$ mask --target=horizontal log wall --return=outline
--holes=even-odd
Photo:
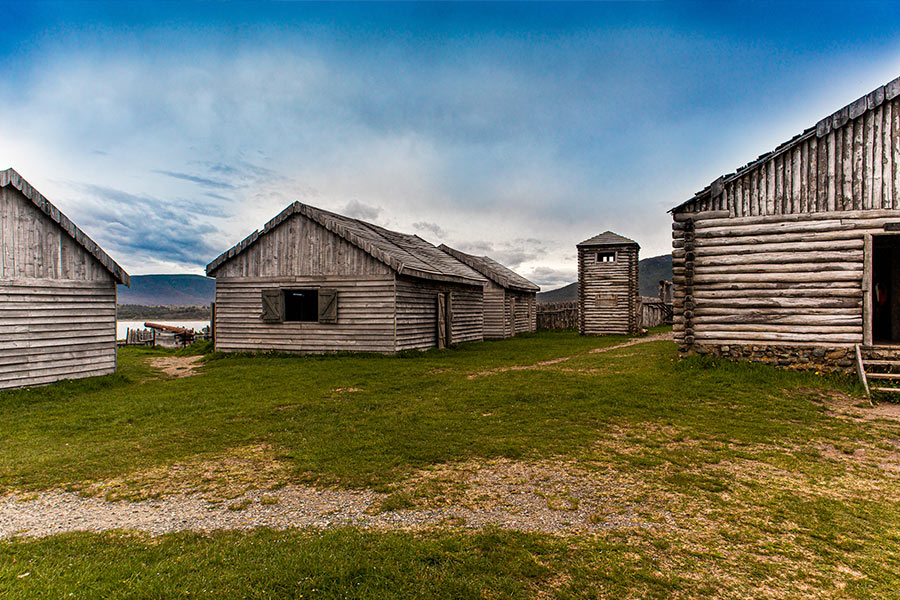
[[[398,350],[415,349],[428,349],[437,345],[437,294],[449,292],[451,296],[452,325],[451,343],[459,343],[471,341],[480,341],[484,339],[484,304],[482,287],[440,283],[398,276],[396,280],[397,312],[396,341]]]
[[[112,373],[116,371],[116,286],[108,272],[105,281],[30,279],[0,280],[0,389],[51,383],[63,379],[72,379]]]
[[[223,352],[246,351],[275,351],[309,353],[352,351],[395,352],[395,284],[392,276],[332,276],[256,277],[227,278],[219,276],[216,281],[215,340],[216,349]],[[261,320],[262,306],[261,291],[265,289],[324,287],[337,290],[338,320],[336,324],[309,322],[266,323]]]
[[[0,279],[6,280],[29,278],[39,278],[64,280],[111,281],[110,272],[56,223],[12,186],[0,187]]]
[[[636,245],[611,247],[583,247],[578,249],[580,333],[591,335],[614,334],[631,334],[637,330],[638,268],[638,249]],[[596,258],[597,252],[617,252],[616,262],[598,262]],[[614,303],[606,302],[603,298],[614,298]]]
[[[863,211],[839,211],[776,216],[731,218],[720,212],[676,214],[673,255],[675,331],[676,340],[684,345],[779,344],[798,346],[844,347],[865,342],[864,304],[868,284],[865,272],[865,234],[885,234],[885,224],[900,222],[900,210],[873,210]]]

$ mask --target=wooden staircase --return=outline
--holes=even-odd
[[[893,347],[889,348],[877,346],[864,346],[856,345],[856,359],[858,375],[870,400],[873,392],[888,394],[900,394],[900,348]]]

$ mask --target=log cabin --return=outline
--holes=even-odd
[[[578,281],[579,331],[582,335],[635,334],[639,327],[638,305],[639,301],[638,257],[639,245],[634,241],[612,232],[608,231],[578,243]]]
[[[439,248],[479,273],[488,280],[484,288],[484,338],[499,339],[512,337],[519,333],[536,331],[536,295],[540,287],[489,257],[471,255],[442,244]]]
[[[674,331],[681,353],[699,353],[803,367],[841,369],[861,368],[861,352],[900,344],[900,103],[900,77],[834,112],[766,154],[714,182],[670,211],[673,215]]]
[[[116,284],[130,285],[129,275],[71,221],[13,169],[0,171],[0,389],[46,384],[61,380],[109,374],[116,372]]]
[[[395,232],[365,222],[296,202],[286,208],[266,225],[211,262],[205,271],[217,280],[214,316],[215,348],[220,351],[277,351],[303,353],[358,351],[389,353],[412,349],[443,348],[456,343],[483,340],[483,287],[488,281],[476,271],[416,236]]]

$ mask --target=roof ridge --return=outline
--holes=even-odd
[[[119,265],[95,242],[44,196],[38,191],[13,168],[8,168],[0,172],[0,188],[10,185],[16,189],[66,233],[87,252],[93,256],[99,263],[111,273],[116,281],[130,287],[130,275]]]
[[[398,273],[425,279],[432,279],[474,285],[484,285],[485,279],[469,267],[458,261],[459,269],[450,264],[436,267],[428,259],[428,253],[441,252],[436,247],[418,237],[395,231],[364,221],[298,202],[294,202],[266,224],[262,231],[256,230],[239,243],[217,257],[207,265],[206,271],[209,276],[226,262],[240,254],[255,243],[260,237],[272,231],[290,217],[299,214],[350,243]],[[421,242],[422,247],[405,247],[401,241],[414,237]]]

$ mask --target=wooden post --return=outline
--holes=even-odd
[[[861,286],[863,293],[863,340],[865,345],[869,346],[873,344],[872,317],[872,284],[873,236],[867,233],[864,237],[864,265],[862,277]]]

